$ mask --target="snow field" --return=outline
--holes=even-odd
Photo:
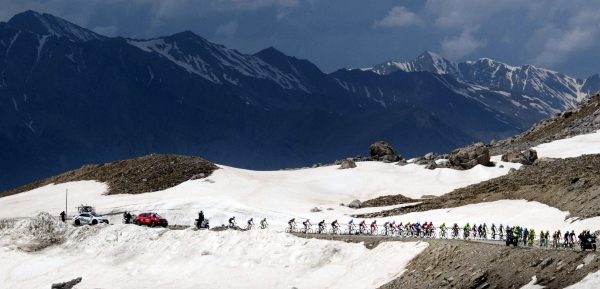
[[[42,254],[29,254],[4,246],[2,251],[3,261],[0,283],[7,288],[37,288],[49,286],[52,282],[65,281],[80,276],[84,278],[79,288],[292,288],[376,288],[399,276],[409,261],[428,246],[422,242],[385,242],[370,250],[365,248],[363,244],[298,238],[287,234],[262,231],[239,232],[230,230],[221,232],[204,231],[155,229],[120,224],[112,225],[84,226],[70,229],[66,243],[45,250]],[[6,239],[10,233],[0,231],[0,240]]]

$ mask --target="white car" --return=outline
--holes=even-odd
[[[73,217],[74,224],[77,225],[84,225],[86,224],[93,225],[101,223],[106,223],[108,225],[109,221],[106,217],[98,215],[95,213],[91,213],[85,212],[87,213],[81,213]]]

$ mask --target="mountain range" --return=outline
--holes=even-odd
[[[0,22],[0,173],[0,190],[5,189],[90,163],[99,163],[153,153],[172,153],[201,156],[217,163],[255,169],[272,169],[303,166],[364,153],[369,144],[382,139],[389,141],[403,156],[413,156],[431,151],[444,152],[469,143],[507,137],[525,129],[538,120],[570,107],[600,87],[598,74],[582,81],[556,72],[531,66],[515,67],[488,59],[472,62],[454,63],[428,51],[409,62],[387,62],[368,69],[343,69],[327,74],[309,61],[289,56],[271,47],[254,54],[246,54],[211,42],[189,31],[152,39],[134,39],[104,36],[49,14],[28,11],[14,16],[7,22]]]

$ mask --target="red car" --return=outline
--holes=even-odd
[[[152,227],[158,226],[167,227],[168,223],[166,219],[156,213],[144,213],[137,215],[137,216],[134,221],[134,224],[139,225],[146,225]]]

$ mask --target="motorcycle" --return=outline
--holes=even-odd
[[[512,233],[507,233],[506,244],[506,246],[508,246],[512,245],[516,247],[517,245],[518,247],[518,241],[519,241],[518,237],[515,237]]]
[[[204,219],[201,223],[201,224],[198,223],[198,219],[195,219],[195,223],[194,223],[197,229],[210,229],[209,222],[209,220],[208,219]]]
[[[594,236],[590,236],[592,237],[582,238],[580,245],[582,251],[585,251],[586,249],[590,249],[594,251],[596,251],[596,237]]]

